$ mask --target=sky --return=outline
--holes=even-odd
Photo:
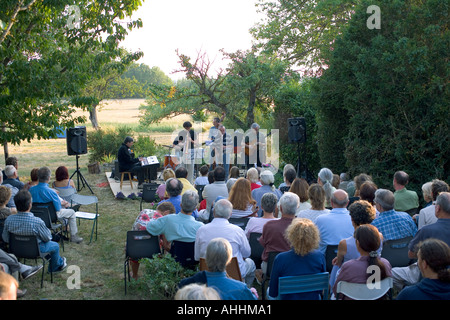
[[[226,52],[251,49],[252,38],[248,30],[261,19],[255,6],[256,0],[145,0],[140,8],[131,18],[142,18],[143,28],[132,30],[120,45],[131,51],[142,50],[145,56],[137,62],[146,64],[152,67],[156,66],[175,81],[184,77],[183,73],[172,73],[180,67],[176,53],[177,48],[183,54],[195,59],[200,51],[205,52],[213,64],[213,69],[226,67],[227,63],[222,61],[222,56],[219,50],[224,48]]]

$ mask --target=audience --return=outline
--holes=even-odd
[[[264,170],[266,171],[261,172],[260,179],[262,186],[259,188],[255,189],[251,192],[252,196],[252,197],[255,201],[256,199],[257,205],[259,208],[258,212],[258,216],[262,216],[261,201],[262,196],[266,193],[268,192],[273,193],[278,197],[279,200],[282,195],[282,194],[280,190],[275,188],[274,183],[274,177],[272,172],[268,170]]]
[[[393,186],[395,190],[394,194],[395,202],[394,209],[397,211],[401,211],[406,212],[412,209],[415,209],[419,207],[419,200],[418,196],[416,192],[411,190],[407,190],[406,186],[409,181],[409,176],[406,172],[402,171],[398,171],[394,174],[393,181]]]
[[[227,199],[221,199],[215,203],[213,212],[214,214],[214,219],[209,223],[202,226],[197,230],[195,242],[195,260],[198,261],[206,256],[206,250],[207,246],[212,239],[219,237],[227,239],[231,244],[233,251],[233,257],[237,257],[241,274],[248,287],[251,287],[255,276],[255,263],[250,258],[251,250],[248,239],[246,237],[243,229],[236,225],[231,224],[228,220],[231,216],[233,206]]]
[[[175,178],[175,173],[172,168],[167,168],[163,170],[162,177],[164,181],[164,182],[159,185],[156,191],[156,193],[161,201],[169,198],[168,193],[166,193],[166,186],[167,180],[171,178]]]
[[[176,213],[179,213],[181,210],[181,193],[183,189],[183,184],[178,179],[174,178],[169,178],[166,182],[166,192],[168,196],[168,198],[160,201],[158,205],[165,202],[169,202],[173,204],[175,208]]]
[[[425,202],[424,208],[429,206],[432,204],[433,200],[432,194],[432,190],[431,185],[432,187],[432,181],[427,181],[429,182],[424,183],[421,188],[422,190],[423,198]]]
[[[264,225],[268,222],[276,219],[274,214],[277,210],[278,199],[276,195],[272,193],[265,193],[261,199],[261,205],[263,212],[263,217],[251,217],[248,222],[245,229],[245,233],[248,239],[251,233],[262,233]]]
[[[360,283],[365,284],[372,273],[367,271],[370,266],[376,266],[380,276],[380,280],[391,276],[391,266],[388,260],[379,257],[379,253],[377,251],[381,244],[381,236],[377,228],[369,224],[364,224],[356,228],[354,235],[357,249],[360,254],[359,258],[350,260],[344,263],[341,267],[333,288],[333,293],[336,298],[342,298],[337,296],[337,285],[340,281],[344,281],[354,283]],[[344,300],[350,298],[343,296]]]
[[[431,196],[432,204],[420,210],[418,215],[414,215],[413,217],[418,224],[418,230],[425,226],[436,222],[437,218],[435,214],[435,202],[438,195],[442,192],[446,192],[450,191],[450,188],[446,182],[438,179],[434,179],[431,183]]]
[[[29,191],[33,199],[33,202],[40,203],[47,203],[52,202],[55,210],[59,219],[67,219],[69,228],[71,233],[70,242],[81,243],[84,239],[78,236],[78,230],[75,211],[72,209],[66,209],[62,208],[61,204],[61,200],[56,191],[48,186],[49,180],[50,182],[51,172],[48,167],[43,167],[38,170],[38,174],[39,184],[30,188]]]
[[[17,293],[19,285],[16,279],[10,275],[0,270],[0,300],[16,300],[17,298]]]
[[[331,208],[331,197],[333,193],[337,189],[332,186],[333,174],[331,170],[327,168],[323,168],[319,171],[318,178],[318,183],[324,188],[325,194],[325,201],[326,199],[325,206],[327,208]]]
[[[294,193],[298,195],[300,203],[299,204],[299,208],[297,209],[296,216],[302,211],[305,210],[311,209],[311,203],[309,202],[309,198],[308,193],[309,185],[307,181],[303,178],[295,178],[292,183],[289,189],[289,191]]]
[[[202,165],[199,170],[200,176],[197,177],[194,182],[194,187],[196,186],[205,185],[209,184],[208,177],[208,175],[209,169],[207,165]]]
[[[250,184],[249,180],[243,178],[239,178],[235,182],[230,191],[228,199],[231,203],[233,207],[231,218],[245,218],[255,216],[259,208],[257,207],[256,202],[252,197],[251,193]]]
[[[306,218],[312,220],[314,223],[317,217],[323,214],[329,213],[330,209],[325,209],[325,192],[322,186],[316,183],[309,185],[308,192],[308,197],[311,204],[311,208],[299,211],[298,210],[295,217],[302,218]]]
[[[279,200],[279,209],[281,212],[281,218],[273,221],[268,221],[263,227],[262,235],[259,240],[264,249],[261,258],[262,262],[261,267],[262,274],[266,274],[269,252],[284,252],[290,250],[290,244],[284,236],[286,230],[295,217],[295,214],[299,204],[299,199],[296,194],[289,192],[285,192]],[[257,272],[257,277],[262,276],[263,275]]]
[[[192,277],[182,280],[179,285],[180,288],[193,283],[207,284],[207,286],[216,290],[219,294],[222,300],[256,300],[257,298],[247,286],[242,282],[227,277],[225,268],[235,254],[235,250],[232,242],[225,238],[219,236],[210,239],[205,245],[206,245],[204,256],[208,270],[200,272]],[[221,201],[226,201],[225,199]]]
[[[420,243],[418,247],[417,258],[418,256],[418,266],[423,278],[419,283],[405,288],[397,295],[397,300],[450,300],[450,248],[446,243],[440,240],[430,238]]]
[[[253,192],[253,190],[261,187],[261,184],[259,180],[259,173],[257,169],[253,167],[249,169],[248,168],[246,178],[250,181],[251,185],[251,189]]]
[[[238,167],[236,166],[232,166],[230,170],[229,176],[229,180],[230,178],[239,179],[240,177],[240,171]]]
[[[348,193],[347,188],[350,182],[350,179],[348,173],[341,173],[339,177],[340,177],[340,182],[338,188],[338,189],[342,189]],[[352,197],[353,195],[353,194],[351,195]],[[350,194],[348,195],[350,196]]]
[[[291,168],[287,168],[289,169],[285,170],[283,175],[284,181],[284,185],[280,187],[279,188],[279,189],[283,195],[284,192],[290,191],[289,190],[297,174],[295,169]]]
[[[324,255],[318,250],[320,237],[318,229],[310,219],[295,218],[286,230],[286,237],[292,248],[291,250],[284,252],[278,254],[274,261],[270,281],[268,296],[272,299],[278,297],[278,285],[280,277],[305,275],[326,272],[326,264]],[[286,300],[321,300],[321,291],[314,292],[301,293],[293,294],[281,295],[279,299]]]
[[[221,300],[219,293],[215,289],[211,287],[206,286],[205,284],[191,283],[192,284],[186,285],[177,291],[174,298],[176,300]]]
[[[18,161],[17,157],[11,156],[9,156],[5,161],[5,167],[9,165],[10,165],[14,166],[17,171],[18,169]],[[7,179],[6,173],[4,172],[0,174],[3,178],[3,179]],[[15,178],[19,181],[20,180],[19,177]]]
[[[437,220],[435,223],[425,226],[418,231],[408,245],[408,255],[410,259],[417,259],[418,244],[430,238],[434,238],[443,241],[450,246],[450,192],[442,192],[437,196],[435,206],[435,213]],[[420,271],[416,262],[408,267],[399,267],[393,268],[393,272],[394,287],[400,289],[405,285],[409,285],[416,284],[420,277]]]
[[[294,166],[291,164],[286,164],[283,169],[283,182],[279,185],[278,189],[280,189],[285,186],[286,186],[286,182],[284,181],[286,172],[290,169],[295,170],[296,170]]]
[[[26,189],[28,190],[32,187],[38,184],[39,182],[38,174],[39,168],[33,168],[30,173],[30,179],[31,179],[25,186]]]
[[[374,201],[376,205],[376,209],[380,212],[377,218],[371,223],[380,231],[383,236],[384,241],[400,239],[415,235],[417,231],[417,227],[411,216],[404,212],[399,212],[394,210],[394,204],[395,200],[394,195],[390,190],[384,189],[378,189],[375,193],[375,197]]]
[[[349,200],[346,191],[339,189],[334,191],[331,197],[331,203],[332,209],[329,213],[320,215],[316,218],[315,223],[319,230],[321,239],[319,249],[325,255],[327,245],[338,245],[340,241],[353,235],[354,229],[349,212],[346,208]]]
[[[183,187],[181,194],[182,195],[188,190],[192,190],[197,192],[196,188],[194,187],[188,179],[188,171],[185,167],[181,166],[175,170],[175,177],[182,183]]]
[[[24,183],[19,180],[18,177],[17,169],[12,165],[6,165],[4,171],[6,178],[7,179],[4,179],[2,184],[6,185],[7,184],[11,185],[19,190],[20,190],[24,187]]]
[[[9,234],[12,233],[18,235],[36,235],[39,243],[40,251],[43,253],[50,253],[51,257],[49,265],[49,272],[61,272],[67,267],[66,258],[64,257],[60,257],[59,250],[59,245],[57,242],[51,241],[52,237],[50,230],[46,226],[43,220],[34,216],[30,211],[32,206],[32,197],[29,191],[25,190],[20,190],[14,198],[14,199],[18,213],[14,215],[10,215],[5,221],[2,237],[5,242],[9,243]]]
[[[10,189],[11,193],[11,195],[10,199],[6,205],[6,207],[11,208],[11,210],[15,211],[16,210],[14,200],[13,200],[15,195],[19,192],[19,189],[9,184],[3,184],[3,176],[2,169],[0,169],[0,185],[2,185]]]
[[[228,197],[228,190],[225,181],[225,172],[224,167],[218,166],[213,170],[214,182],[206,185],[202,193],[203,199],[206,199],[206,210],[205,214],[208,218],[211,213],[210,211],[213,203],[219,195],[226,198]]]
[[[356,242],[353,235],[340,241],[338,247],[337,256],[332,260],[333,268],[330,275],[330,286],[333,287],[336,277],[342,264],[349,260],[358,258],[360,255],[356,247]],[[358,200],[351,204],[348,209],[354,229],[364,224],[369,224],[375,219],[376,215],[375,208],[368,202],[364,200]],[[381,255],[382,245],[378,250]]]
[[[55,180],[52,185],[55,188],[70,188],[77,189],[73,180],[69,178],[69,173],[67,167],[63,166],[61,166],[56,169],[55,174]]]

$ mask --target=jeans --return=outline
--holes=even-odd
[[[51,258],[48,270],[49,272],[53,272],[57,271],[59,267],[63,266],[63,259],[60,257],[59,252],[59,245],[57,242],[51,241],[47,241],[49,242],[40,242],[39,247],[40,245],[40,251],[43,253],[50,253],[51,257]]]

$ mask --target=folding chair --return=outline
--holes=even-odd
[[[143,186],[142,197],[140,203],[140,211],[142,211],[142,204],[144,201],[148,203],[154,202],[156,199],[156,191],[159,185],[160,184],[154,183],[144,183]]]
[[[147,231],[128,231],[127,233],[125,258],[124,265],[125,296],[127,292],[127,277],[130,282],[129,267],[129,260],[138,260],[143,258],[147,258],[152,259],[154,254],[160,254],[161,252],[158,236],[154,236],[150,235]]]
[[[264,250],[264,247],[260,244],[259,239],[261,237],[262,233],[258,233],[252,232],[251,234],[250,232],[249,242],[251,249],[251,253],[250,258],[255,262],[256,268],[256,269],[260,269],[261,267],[262,258],[262,254]]]
[[[370,288],[366,283],[361,284],[342,281],[338,282],[337,287],[337,299],[342,300],[345,296],[355,300],[376,300],[381,298],[387,294],[393,287],[393,280],[390,276],[380,281],[373,283]]]
[[[199,263],[194,259],[194,254],[195,242],[190,242],[174,241],[176,240],[172,241],[170,253],[175,259],[178,262],[185,268],[192,268]]]
[[[338,247],[338,245],[328,245],[326,248],[325,256],[326,264],[326,268],[327,272],[331,272],[332,268],[333,268],[332,261],[337,255]]]
[[[280,277],[279,280],[278,296],[277,299],[280,300],[281,295],[297,293],[301,293],[319,291],[323,291],[322,300],[328,300],[329,288],[329,272],[323,272],[321,273],[313,274],[309,275],[293,276]]]
[[[405,238],[394,240],[388,240],[383,242],[383,246],[381,256],[389,261],[392,267],[405,267],[409,265],[411,261],[408,255],[408,250],[409,252],[408,245],[411,240],[414,237],[410,236]]]
[[[41,253],[37,237],[35,235],[31,236],[15,235],[17,234],[10,233],[9,240],[9,247],[10,253],[14,254],[17,258],[30,259],[35,259],[33,260],[41,259],[43,262],[42,274],[41,279],[41,289],[43,286],[44,271],[45,269],[46,261],[50,262],[51,258],[50,253]],[[53,284],[53,274],[54,273],[50,272],[51,276],[51,281]]]
[[[228,277],[242,282],[243,281],[238,262],[237,257],[232,257],[231,261],[227,264],[226,269],[226,273]],[[199,265],[199,270],[202,271],[208,271],[208,267],[207,266],[206,261],[204,258],[200,258]]]
[[[250,218],[246,217],[242,217],[244,218],[230,218],[228,219],[229,223],[236,225],[240,227],[244,230],[245,230],[247,224]]]
[[[54,208],[53,203],[49,202],[50,203],[33,203],[30,211],[34,214],[33,215],[42,219],[47,227],[53,233],[51,234],[59,236],[59,241],[64,252],[64,244],[63,225],[58,219]],[[51,216],[53,212],[53,217]]]
[[[274,261],[276,257],[280,252],[269,252],[268,255],[267,268],[266,272],[263,277],[263,280],[261,285],[262,295],[262,300],[265,300],[266,294],[266,282],[269,281],[270,281],[270,277]]]

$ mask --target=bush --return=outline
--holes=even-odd
[[[118,150],[123,142],[126,136],[132,136],[133,131],[130,127],[122,126],[117,128],[104,130],[102,129],[96,131],[94,130],[88,132],[88,140],[87,138],[89,153],[89,158],[90,164],[97,161],[102,163],[105,158],[110,158],[116,159]]]

